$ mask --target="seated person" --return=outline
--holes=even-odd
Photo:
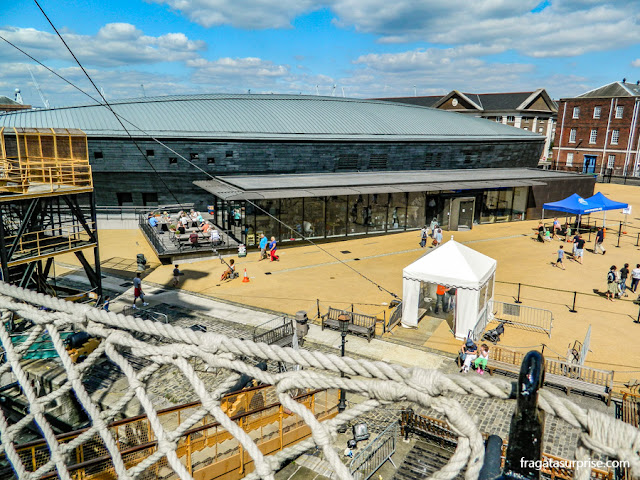
[[[148,222],[151,227],[155,228],[158,226],[158,222],[154,215],[149,214]]]
[[[221,277],[221,280],[226,280],[232,278],[233,275],[235,271],[235,267],[234,263],[235,263],[234,259],[231,259],[229,263],[229,268],[224,272],[223,273]]]
[[[214,246],[217,245],[221,244],[222,242],[221,238],[217,229],[213,229],[212,231],[211,229],[211,242]]]
[[[192,248],[196,248],[198,245],[198,235],[196,232],[192,232],[189,237],[189,240],[191,244]]]
[[[199,224],[200,224],[204,223],[204,219],[200,213],[201,212],[196,212],[197,220]]]
[[[466,340],[461,349],[461,355],[464,359],[460,372],[468,373],[470,367],[472,362],[477,358],[477,346],[470,338]]]
[[[482,375],[487,368],[487,364],[489,356],[489,347],[487,344],[483,343],[480,347],[478,356],[473,364],[474,368],[478,373]]]
[[[205,233],[209,232],[211,230],[211,226],[210,223],[205,221],[205,222],[202,223],[200,229],[201,227],[202,232]]]
[[[185,234],[186,230],[184,225],[181,223],[179,223],[177,227],[177,232],[178,230],[179,234]]]

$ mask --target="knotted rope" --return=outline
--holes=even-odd
[[[0,323],[0,341],[6,352],[6,362],[0,366],[0,376],[12,371],[28,400],[31,411],[22,419],[11,426],[0,409],[0,450],[10,461],[19,479],[35,479],[54,468],[62,479],[71,479],[65,460],[74,449],[97,434],[103,441],[119,479],[135,479],[163,457],[181,480],[192,478],[175,451],[182,435],[207,415],[211,416],[238,441],[254,462],[255,470],[244,478],[272,480],[282,464],[315,446],[321,449],[339,479],[352,480],[351,474],[333,447],[337,429],[357,417],[387,404],[407,401],[421,407],[430,407],[443,415],[458,438],[456,451],[447,464],[430,478],[441,480],[451,480],[464,469],[466,480],[477,479],[484,457],[483,439],[476,424],[452,395],[469,395],[506,400],[510,397],[511,383],[504,380],[445,374],[439,371],[346,357],[301,349],[286,348],[182,328],[104,311],[0,283],[0,310],[5,321],[13,313],[34,322],[33,330],[22,344],[13,346],[4,321]],[[274,386],[283,407],[298,415],[311,429],[311,437],[269,456],[263,454],[247,432],[229,418],[221,407],[222,394],[235,382],[241,373]],[[640,430],[595,411],[586,409],[542,389],[540,396],[540,408],[582,430],[578,452],[580,458],[596,453],[628,462],[634,475],[640,474]],[[172,431],[164,429],[144,383],[164,365],[175,367],[187,380],[202,405]],[[135,396],[147,416],[158,446],[155,452],[129,469],[107,424],[115,418]],[[22,356],[46,329],[66,371],[68,380],[58,389],[44,396],[37,396],[21,363]],[[109,408],[101,411],[82,383],[82,376],[103,354],[120,368],[130,384],[124,396]],[[58,442],[44,414],[48,403],[72,391],[91,420],[91,427],[68,443]],[[300,389],[341,389],[369,397],[329,420],[320,422],[309,408],[293,399],[291,393]],[[17,435],[32,420],[42,431],[50,453],[49,460],[33,473],[24,465],[17,451]],[[101,338],[101,345],[82,363],[75,365],[68,354],[58,331],[69,327]],[[208,369],[225,369],[231,375],[221,384],[209,390],[189,360],[201,361]],[[275,373],[264,371],[244,361],[244,357],[302,365],[304,370]],[[130,358],[145,359],[152,363],[136,372]],[[158,340],[157,344],[135,338],[141,334],[151,335]],[[576,478],[588,476],[588,469],[576,469]]]

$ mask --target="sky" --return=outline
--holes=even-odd
[[[344,96],[361,98],[442,95],[454,89],[473,93],[545,90],[554,98],[570,97],[623,78],[634,83],[640,79],[640,0],[192,0],[38,0],[46,13],[108,100],[185,93],[277,93]],[[33,1],[3,0],[0,17],[0,36],[19,47],[94,97],[98,95]],[[52,107],[94,102],[0,39],[0,94],[13,98],[14,88],[20,88],[25,102],[38,107],[44,106],[31,75]]]

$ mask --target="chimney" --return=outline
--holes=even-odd
[[[626,83],[626,80],[628,79],[624,78],[623,77],[622,83]]]

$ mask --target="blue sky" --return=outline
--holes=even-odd
[[[147,95],[223,92],[334,94],[358,97],[413,96],[442,94],[454,89],[470,92],[523,91],[545,88],[555,98],[574,95],[621,78],[634,82],[640,78],[640,1],[560,0],[350,0],[90,0],[41,0],[41,5],[109,99],[142,96],[142,84]],[[33,2],[20,1],[3,5],[0,34],[87,91],[89,85]],[[52,106],[86,102],[84,97],[0,40],[0,94],[11,96],[16,87],[21,88],[26,102],[42,105],[28,70],[32,71]]]

